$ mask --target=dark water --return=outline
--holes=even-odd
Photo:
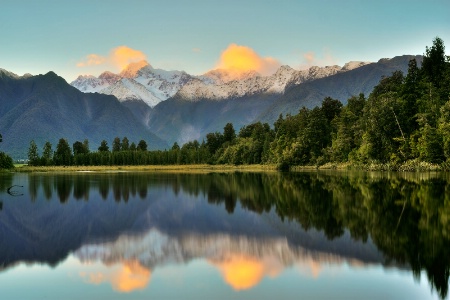
[[[122,173],[0,174],[0,299],[284,299],[437,299],[448,298],[450,267],[450,181],[447,174],[307,173],[237,173],[187,174],[126,172]]]

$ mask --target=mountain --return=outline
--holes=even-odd
[[[21,77],[9,72],[0,69],[0,131],[3,136],[3,142],[0,146],[0,150],[6,152],[16,158],[26,158],[30,140],[35,140],[40,151],[46,141],[52,142],[54,151],[60,138],[66,138],[71,143],[88,139],[90,143],[91,149],[95,150],[104,138],[110,144],[115,137],[126,137],[131,141],[138,142],[143,138],[152,150],[166,147],[165,142],[153,134],[135,118],[131,111],[123,106],[115,97],[108,95],[83,93],[71,86],[62,78],[51,72],[44,75],[33,76],[27,75]]]
[[[172,97],[160,103],[152,109],[149,114],[148,125],[154,133],[166,140],[170,144],[174,142],[183,143],[193,139],[203,139],[208,132],[222,131],[226,123],[231,122],[236,130],[245,125],[259,121],[268,122],[271,126],[281,113],[296,114],[302,106],[309,108],[321,105],[322,100],[328,96],[340,100],[344,105],[351,96],[363,93],[367,96],[378,83],[382,76],[389,76],[397,70],[407,73],[409,59],[415,58],[420,63],[423,57],[406,55],[387,59],[382,59],[375,63],[351,62],[342,67],[332,66],[322,68],[314,67],[307,70],[299,71],[283,65],[275,74],[266,77],[255,76],[239,81],[232,81],[222,84],[209,84],[196,77],[188,82]]]
[[[381,59],[375,63],[363,65],[346,72],[341,72],[334,75],[306,82],[302,84],[289,87],[282,96],[262,113],[257,119],[264,122],[271,124],[277,119],[280,113],[284,115],[288,113],[295,114],[304,106],[310,109],[320,105],[325,96],[340,100],[345,105],[348,99],[352,96],[362,93],[367,97],[383,76],[390,76],[394,72],[398,70],[406,74],[408,70],[408,64],[411,59],[415,59],[420,65],[422,61],[422,56],[403,55],[395,57],[391,59]]]
[[[74,81],[70,84],[82,92],[91,93],[96,92],[108,95],[114,95],[122,102],[126,101],[141,100],[145,102],[150,108],[174,95],[185,83],[193,77],[182,71],[167,71],[159,69],[155,69],[146,61],[137,62],[129,64],[121,73],[117,74],[107,71],[103,73],[98,77],[90,75],[81,75]]]

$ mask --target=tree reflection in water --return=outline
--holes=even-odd
[[[182,192],[193,196],[204,195],[210,204],[221,205],[232,215],[238,205],[245,209],[259,213],[274,211],[282,220],[295,221],[305,230],[314,229],[323,231],[329,240],[336,239],[348,231],[353,239],[365,242],[370,238],[373,242],[384,254],[387,261],[409,265],[416,277],[424,270],[432,287],[436,289],[441,298],[447,297],[450,271],[450,257],[447,252],[450,247],[450,180],[447,174],[403,174],[338,172],[298,173],[221,173],[199,174],[147,173],[135,173],[102,174],[29,175],[28,188],[31,200],[36,199],[40,192],[48,201],[56,194],[60,202],[67,204],[71,199],[88,201],[94,192],[106,201],[110,195],[115,202],[126,203],[137,197],[148,200],[150,191],[160,188],[171,188],[176,195]],[[1,175],[0,190],[12,184],[12,176]],[[226,265],[220,265],[224,273],[228,270]]]

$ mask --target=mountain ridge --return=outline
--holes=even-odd
[[[123,137],[127,136],[130,141],[138,142],[141,138],[148,143],[150,149],[159,149],[168,146],[165,142],[152,133],[143,125],[137,121],[131,111],[124,107],[114,96],[99,94],[91,94],[83,93],[68,84],[63,78],[58,76],[53,71],[46,74],[23,78],[18,78],[14,76],[6,77],[0,77],[0,100],[2,104],[0,110],[0,130],[4,141],[1,146],[1,150],[9,153],[15,158],[25,158],[30,141],[34,140],[41,150],[46,141],[50,141],[55,149],[59,138],[65,138],[71,143],[88,139],[92,149],[96,149],[104,139],[111,143],[115,136]]]

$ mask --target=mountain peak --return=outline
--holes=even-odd
[[[18,75],[14,73],[1,68],[0,69],[0,78],[5,77],[13,78],[16,79],[20,77]]]
[[[149,66],[147,67],[151,67],[149,63],[145,60],[140,60],[142,61],[131,63],[123,69],[119,75],[122,77],[127,78],[132,78],[136,77],[139,71],[143,68]]]
[[[236,68],[230,68],[228,69],[215,69],[208,72],[203,75],[203,76],[212,80],[216,83],[218,84],[222,84],[230,82],[230,81],[243,80],[261,75],[259,73],[253,70],[248,70],[244,71]]]
[[[369,64],[373,62],[354,61],[350,61],[350,62],[345,63],[341,70],[342,71],[349,71],[363,66]]]

